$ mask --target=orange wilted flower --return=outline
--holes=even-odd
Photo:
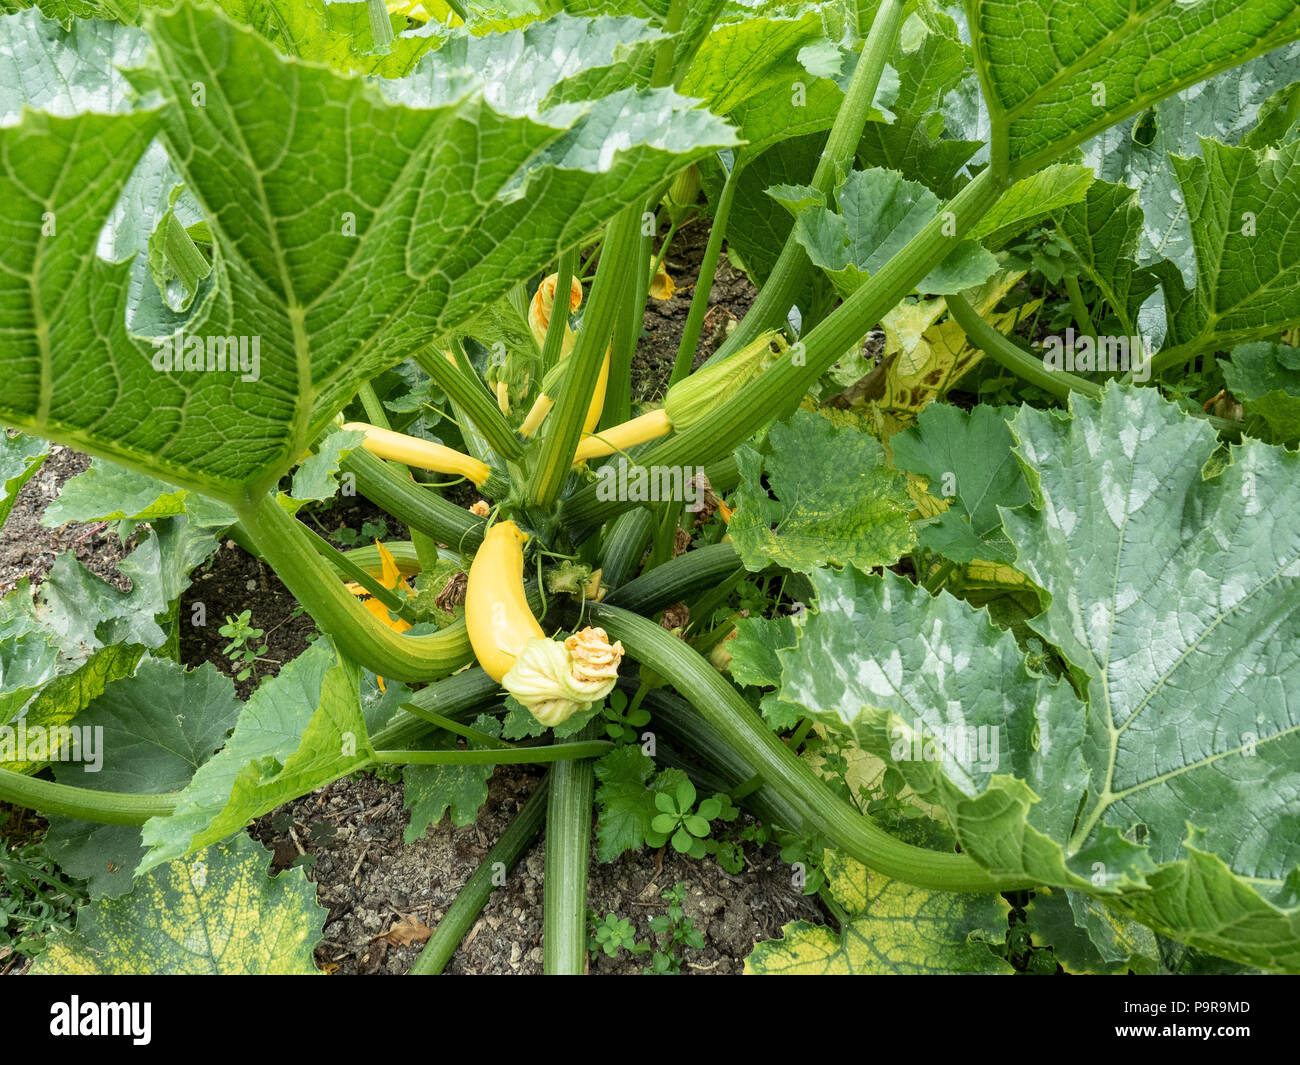
[[[369,612],[390,628],[399,633],[409,630],[412,626],[402,617],[393,618],[384,604],[372,596],[360,583],[349,582],[344,586],[353,595],[358,597]],[[402,577],[393,555],[382,543],[377,540],[375,542],[381,561],[381,571],[379,582],[383,587],[398,592],[404,597],[411,596],[411,588]],[[387,691],[383,677],[376,677],[380,691]]]

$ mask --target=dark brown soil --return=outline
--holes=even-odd
[[[669,380],[683,332],[709,232],[708,219],[687,223],[676,233],[665,260],[665,268],[675,284],[675,295],[667,301],[649,300],[632,370],[632,395],[634,400],[651,401],[661,398]],[[709,307],[693,363],[696,367],[707,358],[725,338],[727,323],[742,318],[757,293],[748,278],[733,267],[723,253],[719,260],[710,294]]]
[[[501,767],[491,779],[489,798],[474,824],[454,829],[446,819],[410,846],[401,842],[408,818],[402,804],[402,786],[366,773],[343,779],[256,820],[250,831],[272,851],[275,867],[286,867],[303,855],[329,915],[317,959],[323,970],[344,974],[405,973],[418,955],[420,944],[391,945],[384,935],[405,918],[434,926],[540,778],[531,767]],[[740,876],[724,872],[712,858],[692,862],[670,850],[640,852],[603,866],[595,860],[593,847],[588,906],[602,917],[609,912],[632,921],[638,941],[652,940],[647,920],[665,910],[660,894],[680,880],[688,888],[684,908],[705,937],[704,949],[685,952],[684,973],[738,973],[755,942],[779,935],[781,926],[794,919],[825,920],[818,902],[799,893],[774,848],[746,850],[748,866]],[[190,618],[192,603],[203,602],[208,624],[182,626],[181,657],[189,667],[208,661],[233,678],[237,670],[221,652],[227,641],[217,631],[225,617],[249,610],[267,645],[254,677],[236,684],[241,697],[305,649],[314,626],[268,568],[226,540],[206,565],[199,567],[183,600],[181,618]],[[24,575],[38,583],[61,551],[71,548],[90,570],[125,587],[115,565],[126,553],[111,526],[41,527],[39,518],[64,481],[87,466],[87,457],[57,446],[41,471],[24,488],[0,536],[0,588],[8,592]],[[491,899],[446,970],[452,973],[540,973],[544,847],[539,838]],[[680,230],[666,261],[679,293],[666,302],[651,301],[633,369],[633,397],[647,401],[662,395],[673,364],[707,236],[707,222],[695,222]],[[752,285],[722,257],[696,361],[704,359],[725,336],[726,322],[741,317],[753,297]],[[314,517],[322,534],[384,518],[391,536],[403,536],[405,527],[361,499],[348,499]],[[601,955],[591,962],[592,973],[640,973],[650,956]],[[39,831],[40,819],[0,808],[0,823],[10,833]]]

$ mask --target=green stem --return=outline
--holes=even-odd
[[[638,202],[626,208],[611,221],[607,230],[587,309],[572,352],[563,390],[543,425],[539,459],[529,479],[527,495],[532,504],[544,508],[550,507],[568,475],[596,385],[619,307],[632,285],[636,266],[635,245],[640,223],[640,206]]]
[[[1095,341],[1097,336],[1093,321],[1083,297],[1077,276],[1065,276],[1064,281],[1073,315],[1081,332]]]
[[[663,31],[667,38],[658,47],[650,83],[651,87],[665,87],[672,84],[674,72],[674,57],[676,46],[675,36],[681,29],[688,7],[686,0],[672,0],[663,25]]]
[[[262,556],[326,634],[330,635],[343,653],[379,675],[408,682],[435,680],[461,667],[473,656],[464,622],[456,622],[436,634],[413,636],[398,634],[366,610],[337,577],[332,566],[313,549],[308,531],[269,494],[245,501],[235,508],[245,533]]]
[[[543,897],[544,913],[543,949],[546,974],[582,975],[585,970],[587,947],[587,886],[594,779],[593,765],[588,759],[559,762],[552,771],[552,785],[548,803]],[[597,735],[595,722],[588,724],[579,736],[584,739]]]
[[[715,209],[709,237],[701,263],[690,307],[670,379],[669,386],[690,375],[709,301],[732,204],[743,164],[739,151],[726,179]]]
[[[458,364],[453,366],[440,352],[426,348],[413,356],[414,360],[460,410],[498,456],[507,461],[517,461],[523,456],[523,448],[486,388],[474,373]]]
[[[443,719],[458,720],[472,717],[487,704],[497,701],[501,686],[479,667],[475,666],[420,689],[408,701],[420,710],[436,712]],[[411,711],[399,709],[385,726],[371,737],[372,746],[377,749],[392,750],[417,741],[429,733],[432,726],[425,720]]]
[[[700,421],[637,456],[642,465],[711,465],[766,425],[788,415],[820,376],[948,255],[970,229],[999,198],[1006,185],[986,170],[966,187],[870,279],[783,357]],[[598,499],[595,485],[587,485],[566,499],[562,513],[565,521],[576,526],[592,524],[637,504],[628,501]]]
[[[310,539],[313,547],[333,568],[338,573],[346,579],[359,584],[372,596],[379,600],[391,613],[403,616],[410,622],[411,618],[405,614],[409,604],[384,586],[359,565],[305,525],[302,527]]]
[[[806,825],[823,834],[830,843],[882,875],[932,889],[970,893],[986,893],[1033,886],[1021,881],[1006,881],[993,876],[965,855],[928,851],[893,838],[832,792],[814,771],[777,737],[737,692],[705,659],[654,623],[623,610],[599,604],[591,608],[594,618],[638,660],[650,664],[682,693],[791,805],[798,809]]]
[[[196,293],[199,285],[211,272],[211,265],[199,249],[185,227],[170,210],[167,215],[163,237],[163,250],[168,264],[174,269],[181,284],[188,293]]]
[[[825,197],[829,196],[839,175],[849,170],[866,125],[886,62],[898,38],[906,5],[904,0],[882,0],[878,9],[811,182],[812,186]],[[730,336],[704,365],[715,364],[745,347],[767,329],[784,327],[791,306],[814,270],[792,227],[776,263],[752,306]]]
[[[411,702],[400,704],[400,708],[426,721],[435,727],[480,744],[486,747],[500,749],[515,749],[516,745],[487,734]]]
[[[440,496],[437,492],[403,477],[386,463],[363,448],[356,448],[341,461],[340,469],[355,476],[359,492],[382,509],[404,522],[411,528],[426,534],[462,553],[475,551],[482,542],[486,522]]]
[[[478,750],[376,750],[375,760],[382,763],[427,765],[468,765],[537,764],[598,757],[608,752],[613,745],[610,741],[592,740],[591,741],[518,748]]]
[[[733,543],[719,543],[689,551],[614,589],[607,597],[606,603],[648,615],[668,604],[679,601],[697,588],[713,585],[732,574],[741,563]]]
[[[958,295],[947,296],[947,304],[950,314],[966,334],[971,344],[983,350],[988,357],[1001,366],[1059,399],[1065,401],[1071,391],[1077,391],[1095,399],[1101,395],[1101,385],[1064,371],[1054,371],[1048,368],[1041,359],[1024,350],[986,322],[970,304]]]
[[[636,250],[637,270],[633,294],[620,309],[616,322],[610,358],[610,372],[605,409],[598,428],[604,429],[631,419],[631,367],[642,330],[649,283],[649,267],[654,235],[641,230]]]
[[[493,892],[498,869],[511,870],[534,840],[541,828],[546,813],[550,783],[549,776],[544,778],[460,891],[433,933],[410,971],[409,975],[439,975],[462,942]]]
[[[58,816],[104,824],[127,825],[142,825],[152,817],[167,817],[175,810],[179,794],[144,794],[107,792],[61,784],[0,768],[0,801],[35,810],[47,816]]]
[[[570,248],[560,253],[557,268],[557,281],[551,314],[542,348],[542,359],[543,377],[560,360],[564,336],[570,313],[570,298],[573,273],[576,257],[576,249]]]

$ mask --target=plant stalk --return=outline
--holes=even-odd
[[[35,810],[47,816],[59,816],[105,824],[126,825],[141,825],[153,817],[167,817],[175,810],[179,794],[121,793],[95,790],[62,784],[0,768],[0,801]]]
[[[581,975],[585,972],[587,949],[587,884],[595,772],[591,760],[571,760],[558,763],[552,770],[552,781],[548,804],[543,902],[544,909],[543,954],[546,974]],[[597,736],[597,724],[589,723],[580,734],[581,741]]]
[[[243,502],[236,508],[244,534],[322,629],[330,635],[344,654],[381,676],[409,682],[429,682],[455,671],[471,659],[472,653],[464,621],[456,622],[435,634],[416,636],[399,634],[369,613],[339,580],[332,566],[314,550],[307,530],[281,507],[274,495],[268,494]]]
[[[607,230],[588,305],[569,362],[563,389],[541,430],[541,446],[537,464],[532,471],[527,488],[527,497],[536,507],[547,508],[552,504],[569,474],[586,415],[592,399],[618,311],[633,281],[636,264],[635,248],[640,222],[639,204],[633,204],[616,215]]]
[[[1006,185],[987,170],[963,189],[952,201],[855,293],[779,360],[703,419],[636,456],[642,465],[710,465],[728,455],[739,444],[770,423],[790,414],[819,377],[937,265],[999,198]],[[598,499],[594,484],[572,493],[561,510],[565,521],[575,525],[593,524],[637,504],[627,501]]]

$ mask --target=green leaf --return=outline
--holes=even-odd
[[[1046,168],[1017,182],[1007,190],[973,228],[969,236],[984,243],[989,249],[998,250],[1010,240],[1052,213],[1084,200],[1095,178],[1090,167],[1057,164]]]
[[[1196,289],[1188,292],[1170,263],[1158,264],[1168,311],[1170,334],[1166,344],[1191,354],[1269,336],[1300,321],[1300,230],[1277,222],[1300,213],[1300,142],[1258,152],[1202,141],[1204,158],[1172,160],[1188,208],[1198,270]]]
[[[813,571],[817,612],[809,614],[794,648],[778,652],[782,667],[782,698],[799,705],[837,734],[893,764],[922,801],[943,806],[962,847],[980,862],[1010,875],[1028,875],[1044,882],[1087,883],[1091,859],[1070,857],[1079,868],[1070,865],[1051,839],[1067,838],[1089,778],[1080,749],[1085,733],[1082,708],[1067,684],[1030,673],[1013,635],[992,625],[986,615],[945,593],[935,597],[888,570],[878,579],[847,569]],[[1135,857],[1131,871],[1123,863],[1132,848],[1111,840],[1113,875],[1140,883],[1143,864]],[[1026,819],[1027,824],[1011,824],[1009,810]]]
[[[411,810],[410,820],[404,834],[404,841],[410,843],[424,837],[429,827],[438,824],[450,808],[452,823],[457,826],[469,825],[476,819],[479,809],[488,797],[488,782],[495,768],[491,765],[450,765],[408,765],[403,768],[404,807]],[[502,733],[501,720],[481,713],[473,722],[473,728],[494,737],[500,737]],[[432,741],[435,745],[451,747],[456,739],[447,732],[438,732]],[[488,744],[470,740],[469,749],[484,749]]]
[[[617,208],[640,199],[669,173],[736,140],[728,126],[670,90],[619,89],[599,97],[548,107],[549,80],[493,81],[431,55],[402,82],[371,83],[282,57],[267,42],[212,10],[187,8],[146,18],[157,64],[132,75],[159,109],[57,118],[25,111],[19,126],[0,130],[0,192],[8,206],[0,231],[12,261],[0,294],[27,324],[0,343],[10,379],[0,411],[11,423],[225,500],[268,487],[303,453],[358,386],[440,335],[457,329],[558,253],[590,237]],[[185,325],[185,337],[216,355],[217,338],[240,337],[250,360],[239,370],[154,370],[166,364],[164,338],[129,335],[124,319],[132,267],[95,258],[102,227],[160,122],[170,154],[204,211],[213,240],[214,287]],[[527,70],[544,56],[556,30],[540,26],[533,32],[494,35],[465,44],[481,70]],[[560,71],[568,81],[602,56],[595,50]],[[79,42],[69,36],[46,50],[61,58]],[[57,240],[41,232],[50,212],[57,220]],[[603,28],[617,52],[618,21]],[[205,91],[204,107],[191,103],[197,81]],[[106,56],[79,57],[102,70]],[[10,63],[8,77],[34,76]]]
[[[1084,714],[1069,684],[1030,674],[1013,639],[946,595],[933,598],[897,576],[872,581],[853,573],[813,573],[819,603],[793,650],[781,651],[784,695],[894,765],[921,799],[942,806],[964,852],[995,872],[1086,892],[1157,931],[1217,954],[1271,970],[1300,968],[1300,907],[1293,901],[1299,845],[1287,826],[1299,787],[1296,708],[1286,694],[1300,674],[1300,535],[1289,515],[1300,508],[1295,454],[1247,440],[1209,480],[1203,471],[1216,448],[1214,431],[1149,390],[1107,387],[1100,402],[1072,396],[1071,418],[1023,407],[1012,426],[1035,506],[1002,511],[1003,526],[1017,549],[1015,565],[1050,595],[1047,608],[1029,626],[1063,654],[1088,705]]]
[[[758,943],[745,962],[746,975],[820,975],[875,974],[879,975],[1010,974],[1013,968],[989,948],[1003,943],[1009,907],[1000,897],[935,892],[868,874],[866,866],[827,850],[824,864],[829,890],[848,918],[837,935],[831,928],[800,921],[784,926],[782,939]]]
[[[808,5],[791,11],[776,10],[721,23],[706,37],[679,87],[684,94],[705,100],[711,112],[728,117],[748,144],[745,152],[753,159],[777,141],[830,129],[843,98],[843,90],[833,78],[812,73],[803,58],[807,49],[829,44],[821,12]],[[878,120],[884,117],[877,112],[870,117]]]
[[[939,213],[940,201],[927,187],[887,170],[852,171],[836,191],[837,211],[817,205],[804,207],[796,216],[794,233],[814,264],[825,270],[841,294],[848,297],[877,272]],[[960,242],[947,257],[917,284],[918,292],[949,294],[983,283],[998,269],[995,257],[972,239]]]
[[[1132,4],[1099,7],[1084,0],[1043,0],[1030,4],[1012,0],[968,0],[966,6],[976,63],[992,124],[993,159],[1022,177],[1109,126],[1194,83],[1300,37],[1300,10],[1286,0],[1202,0],[1196,3],[1170,3],[1165,0],[1139,0]]]
[[[849,427],[836,427],[816,413],[798,410],[791,418],[773,426],[768,437],[772,454],[765,457],[746,445],[736,450],[742,481],[729,531],[745,566],[754,572],[775,564],[800,572],[809,572],[821,565],[852,565],[864,569],[891,564],[913,546],[913,532],[906,516],[911,507],[903,476],[885,466],[882,446],[872,437]],[[776,499],[770,499],[762,481],[764,473]]]
[[[676,822],[675,818],[659,831],[658,839],[650,840],[657,817],[670,815],[673,809],[673,793],[687,778],[682,771],[673,769],[655,773],[654,763],[633,743],[615,748],[595,762],[597,818],[597,854],[601,862],[613,861],[625,852],[638,849],[647,841],[653,846],[662,846]],[[664,806],[666,802],[669,811],[662,813]]]
[[[31,971],[44,975],[316,974],[313,953],[322,936],[328,910],[315,904],[316,889],[301,869],[288,869],[273,878],[267,875],[268,853],[257,843],[242,833],[229,843],[212,847],[184,861],[175,861],[142,877],[128,896],[98,902],[78,911],[76,933],[56,933]]]
[[[949,499],[951,506],[935,518],[919,523],[919,544],[958,563],[981,560],[1010,561],[1015,552],[1002,530],[1001,507],[1014,509],[1029,502],[1029,492],[1023,472],[1012,453],[1012,436],[1002,413],[983,404],[966,413],[950,405],[932,403],[921,412],[916,426],[890,439],[896,467],[927,477],[929,495]]]
[[[182,792],[171,816],[149,820],[142,831],[149,852],[137,870],[138,875],[236,833],[251,819],[370,763],[372,756],[359,701],[359,676],[355,666],[340,659],[329,638],[321,637],[257,689],[245,705],[233,733],[223,749],[202,766]]]
[[[1220,363],[1227,384],[1234,397],[1244,404],[1247,414],[1260,416],[1272,432],[1272,442],[1294,446],[1300,439],[1300,349],[1284,345],[1261,342],[1237,346],[1232,353],[1232,361]]]
[[[299,467],[294,474],[290,496],[299,501],[320,501],[334,498],[338,492],[337,474],[341,461],[364,440],[365,434],[358,431],[338,431],[330,434]]]
[[[794,224],[793,219],[783,211],[775,210],[767,189],[779,185],[799,185],[811,180],[826,139],[824,131],[781,139],[757,156],[745,156],[745,165],[735,183],[735,191],[727,227],[727,254],[733,264],[744,270],[757,288],[765,283]],[[799,307],[806,308],[833,298],[833,288],[821,274],[814,271],[809,282],[794,300]],[[717,205],[727,172],[716,161],[711,165],[700,164],[702,184],[710,203]]]
[[[1052,948],[1053,956],[1069,974],[1100,974],[1134,972],[1150,974],[1158,970],[1160,952],[1155,935],[1148,929],[1112,911],[1096,900],[1077,892],[1057,890],[1036,892],[1026,910],[1035,946]]]
[[[181,791],[196,771],[225,741],[227,732],[235,726],[241,708],[232,682],[207,662],[191,673],[167,659],[145,658],[134,675],[111,681],[75,720],[79,728],[102,729],[99,750],[103,764],[93,772],[80,763],[56,762],[55,777],[60,783],[97,790],[149,794]],[[88,880],[91,898],[121,895],[130,890],[133,872],[145,854],[139,826],[108,825],[52,817],[45,843],[65,873]]]
[[[904,178],[923,184],[945,199],[956,192],[956,175],[981,145],[979,141],[945,138],[944,119],[939,107],[945,96],[957,88],[969,67],[968,51],[958,39],[956,26],[947,16],[939,15],[944,31],[927,32],[917,41],[910,41],[907,30],[916,23],[905,24],[900,53],[897,49],[890,59],[898,68],[899,90],[889,107],[895,116],[893,122],[868,122],[858,148],[858,157],[866,167],[879,167],[901,173]]]
[[[94,459],[88,469],[67,481],[56,498],[47,508],[41,519],[44,525],[56,527],[70,521],[85,522],[112,520],[153,521],[185,512],[188,492],[174,489],[157,479],[101,459]],[[232,510],[231,523],[235,520]]]
[[[1110,309],[1117,317],[1124,336],[1140,335],[1140,312],[1160,284],[1155,271],[1137,266],[1138,245],[1143,226],[1143,210],[1133,189],[1099,180],[1090,186],[1083,202],[1070,206],[1054,214],[1058,234],[1071,249],[1085,276],[1097,286]],[[1152,340],[1158,344],[1162,336]]]
[[[727,645],[732,657],[729,669],[734,680],[741,685],[778,686],[781,680],[781,668],[777,653],[779,649],[793,647],[796,641],[794,618],[787,616],[769,619],[758,617],[741,618],[736,623],[737,637]]]
[[[11,437],[6,433],[0,433],[0,525],[4,524],[22,488],[43,464],[48,453],[46,445],[42,441],[20,434]]]
[[[1201,156],[1201,138],[1211,138],[1223,144],[1237,145],[1252,127],[1261,108],[1270,95],[1294,78],[1300,55],[1300,44],[1293,43],[1234,67],[1158,103],[1153,109],[1103,132],[1084,146],[1084,158],[1102,180],[1135,189],[1141,207],[1139,239],[1134,256],[1139,265],[1148,265],[1165,257],[1177,265],[1188,287],[1195,283],[1197,268],[1185,201],[1169,156],[1192,157]]]

